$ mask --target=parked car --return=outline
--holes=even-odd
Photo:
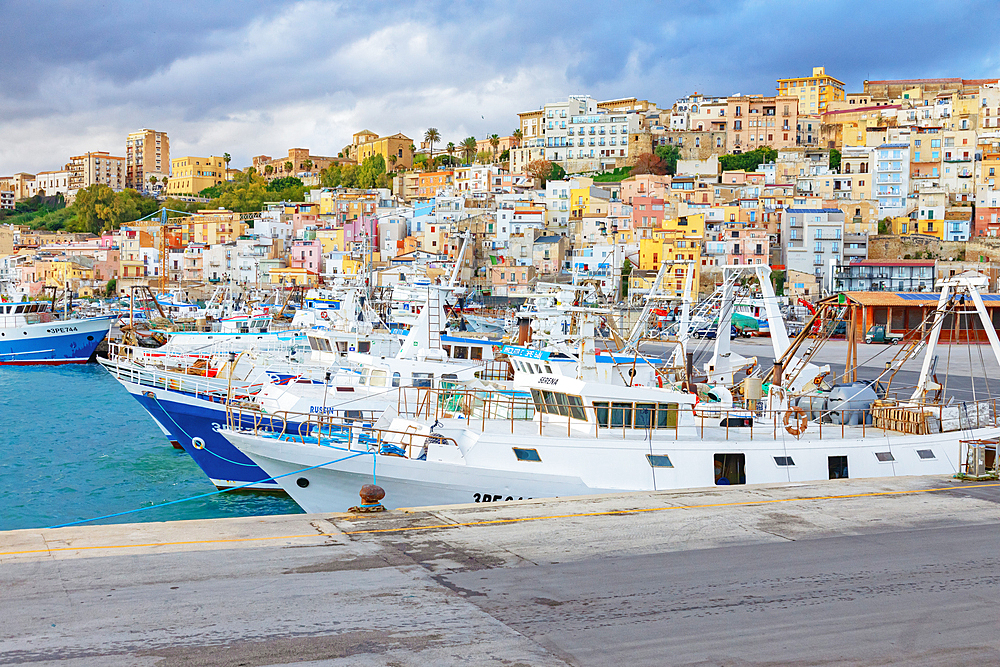
[[[707,326],[696,330],[693,332],[693,336],[700,339],[715,339],[717,336],[717,326]],[[747,332],[744,332],[734,325],[731,325],[730,338],[737,338],[743,336],[748,338],[751,334]]]

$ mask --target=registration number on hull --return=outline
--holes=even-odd
[[[474,493],[473,495],[475,503],[486,502],[513,501],[514,500],[525,500],[521,497],[515,498],[509,495],[505,497],[501,494],[486,494]]]

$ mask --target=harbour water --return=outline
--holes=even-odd
[[[0,526],[0,530],[42,527],[111,514],[194,496],[216,490],[185,452],[174,449],[139,405],[97,364],[52,367],[0,367]],[[231,517],[301,512],[289,498],[240,494],[220,494],[210,497],[130,514],[94,523],[119,523]]]

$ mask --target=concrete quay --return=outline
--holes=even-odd
[[[1000,483],[960,483],[944,476],[729,487],[412,509],[365,515],[300,515],[0,532],[0,664],[260,666],[267,665],[654,665],[887,665],[994,664],[1000,661],[1000,604]]]

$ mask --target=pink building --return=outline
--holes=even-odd
[[[665,198],[671,188],[671,177],[667,175],[641,174],[629,178],[621,182],[621,201],[630,204],[637,197],[656,197]]]
[[[294,268],[305,269],[314,272],[319,272],[322,267],[322,243],[318,240],[294,240],[289,255],[290,268]]]
[[[92,254],[95,260],[94,267],[94,279],[100,281],[107,281],[113,279],[117,279],[120,265],[120,251],[116,248],[107,247]]]
[[[769,252],[768,235],[765,229],[750,225],[738,223],[736,224],[727,224],[723,231],[722,236],[726,249],[726,263],[732,265],[765,265],[769,263]]]
[[[346,221],[343,225],[345,249],[353,243],[362,243],[363,239],[363,233],[367,230],[370,237],[369,242],[375,250],[378,246],[378,233],[377,224],[378,220],[373,216],[361,217]]]
[[[653,230],[662,228],[664,217],[664,202],[662,198],[646,196],[637,196],[632,198],[632,227],[638,239],[653,239]]]

